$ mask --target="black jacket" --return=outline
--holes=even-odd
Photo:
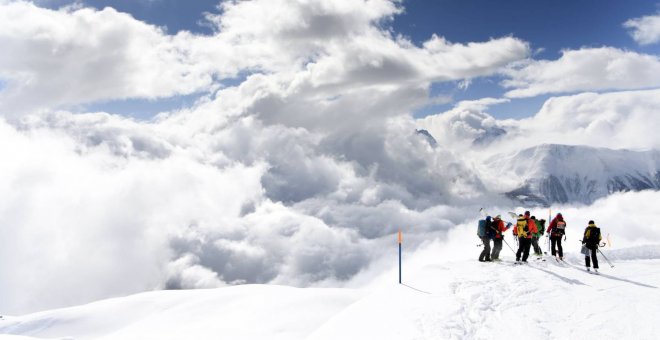
[[[588,248],[592,248],[597,247],[601,240],[602,239],[600,229],[595,224],[591,224],[585,229],[582,241],[582,243],[586,245]]]

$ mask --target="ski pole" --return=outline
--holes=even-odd
[[[514,254],[515,255],[516,253],[513,249],[504,238],[501,239],[504,241]]]
[[[598,247],[597,250],[603,257],[611,267],[612,268],[614,268],[614,266],[600,250]]]

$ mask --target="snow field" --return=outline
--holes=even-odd
[[[404,236],[403,285],[397,284],[396,247],[394,237],[391,256],[392,268],[362,288],[298,288],[270,285],[246,285],[204,290],[157,291],[101,301],[80,306],[0,319],[0,339],[270,339],[298,339],[319,340],[342,339],[514,339],[522,338],[545,339],[657,339],[660,329],[656,319],[660,311],[660,245],[631,246],[627,248],[602,250],[617,266],[613,268],[599,255],[601,274],[597,275],[584,271],[584,258],[579,252],[579,243],[572,233],[564,248],[566,263],[559,263],[547,255],[545,263],[531,256],[527,265],[514,265],[514,253],[504,244],[501,254],[502,262],[486,263],[477,262],[479,251],[474,228],[469,223],[450,230],[446,241],[431,240],[413,252],[406,249]],[[505,239],[515,250],[516,242],[508,234]]]

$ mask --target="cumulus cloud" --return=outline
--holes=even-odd
[[[508,67],[503,71],[504,75],[510,78],[503,81],[502,85],[510,90],[504,95],[511,98],[533,97],[544,94],[577,92],[584,91],[619,90],[628,90],[660,87],[660,61],[657,56],[637,53],[610,47],[601,48],[584,48],[577,50],[565,50],[559,59],[553,61],[545,60],[530,60]]]
[[[459,103],[451,110],[416,120],[417,126],[428,130],[440,144],[452,145],[454,149],[460,151],[463,159],[484,159],[499,153],[511,152],[543,144],[557,144],[584,145],[617,149],[626,148],[636,150],[660,149],[660,142],[653,130],[660,122],[656,113],[660,103],[660,90],[642,90],[601,93],[588,92],[574,95],[549,98],[534,116],[522,119],[497,120],[488,113],[488,105],[498,103],[503,99],[485,98],[481,100]],[[489,142],[475,145],[475,141],[487,137]],[[482,177],[484,171],[479,171]]]
[[[0,158],[8,164],[1,168],[3,196],[0,203],[0,222],[3,227],[1,271],[4,278],[1,282],[3,306],[8,311],[17,312],[80,302],[104,296],[109,296],[156,287],[165,280],[164,265],[170,260],[169,235],[183,226],[208,220],[218,223],[241,211],[243,202],[256,200],[261,194],[260,178],[264,167],[238,165],[221,169],[201,163],[183,154],[173,155],[165,159],[145,159],[117,156],[112,150],[101,145],[85,150],[79,149],[80,143],[60,131],[49,129],[19,130],[0,122],[1,135]]]
[[[614,148],[647,149],[660,148],[660,140],[654,132],[654,126],[660,122],[657,114],[657,109],[660,105],[660,90],[647,90],[645,91],[627,91],[601,94],[591,93],[586,93],[570,96],[552,98],[548,100],[534,117],[524,121],[519,125],[523,134],[530,133],[537,136],[537,143],[541,141],[546,142],[554,141],[566,144],[578,144]]]
[[[58,11],[40,8],[30,2],[16,1],[0,5],[0,42],[4,51],[0,59],[0,77],[7,81],[7,86],[0,94],[1,109],[4,115],[40,108],[102,100],[133,98],[154,98],[193,93],[206,88],[212,84],[212,76],[203,64],[195,63],[188,51],[189,35],[184,33],[174,36],[167,36],[160,28],[137,21],[129,15],[107,8],[100,11],[88,8],[66,8]]]
[[[498,121],[486,112],[489,106],[508,102],[510,99],[502,98],[482,98],[482,99],[470,101],[461,101],[452,109],[446,112],[425,117],[416,121],[418,126],[429,131],[434,138],[442,145],[451,145],[453,150],[460,151],[465,151],[470,149],[474,146],[487,142],[492,142],[507,133]]]
[[[643,45],[648,45],[660,42],[660,14],[631,19],[627,21],[623,25],[624,27],[630,30],[629,33],[638,44]]]
[[[0,77],[7,81],[7,88],[1,93],[3,115],[49,107],[130,98],[156,98],[200,92],[213,92],[222,79],[253,73],[280,74],[280,81],[293,84],[282,90],[290,93],[315,89],[318,97],[340,96],[347,90],[343,87],[383,86],[403,83],[416,84],[440,80],[461,79],[491,74],[498,68],[508,63],[525,57],[529,53],[527,44],[515,38],[507,37],[480,43],[453,44],[436,35],[420,47],[403,38],[396,36],[378,25],[401,11],[396,2],[388,0],[350,1],[256,1],[225,1],[220,6],[221,14],[207,16],[207,20],[216,28],[216,34],[205,36],[183,32],[170,36],[161,28],[146,24],[111,8],[100,10],[78,7],[49,10],[24,1],[8,2],[0,5],[0,43],[7,48],[0,59]]]
[[[11,229],[1,241],[0,271],[11,278],[0,283],[4,310],[15,313],[72,304],[154,288],[201,288],[243,283],[274,283],[302,285],[338,285],[368,269],[372,263],[382,257],[391,234],[400,227],[411,227],[409,245],[413,248],[431,235],[439,235],[463,219],[460,213],[446,207],[443,202],[474,204],[483,189],[478,178],[446,150],[434,150],[415,133],[411,118],[389,118],[376,129],[342,135],[334,128],[331,134],[278,124],[264,124],[253,115],[207,115],[202,107],[197,111],[169,116],[147,124],[104,113],[74,115],[63,111],[29,116],[12,126],[2,121],[0,157],[12,164],[0,170],[3,191],[12,192],[0,201],[0,222]],[[115,280],[119,275],[133,280]]]

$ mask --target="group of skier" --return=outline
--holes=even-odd
[[[483,249],[479,256],[479,262],[500,261],[500,253],[504,242],[516,255],[516,264],[527,263],[532,246],[535,255],[542,260],[543,252],[539,244],[539,240],[544,234],[549,238],[551,254],[558,262],[564,260],[562,241],[566,239],[566,222],[562,214],[558,213],[550,222],[546,230],[546,220],[531,216],[530,210],[518,215],[510,213],[512,217],[516,217],[516,223],[505,223],[500,214],[494,217],[488,216],[479,222],[477,233],[483,244]],[[593,268],[598,272],[597,250],[602,239],[599,228],[595,225],[594,221],[590,221],[583,234],[582,242],[583,248],[582,252],[585,256],[585,263],[587,271],[591,270],[591,262],[593,262]],[[515,251],[504,239],[504,233],[511,228],[519,249]],[[493,240],[492,250],[490,244]]]

